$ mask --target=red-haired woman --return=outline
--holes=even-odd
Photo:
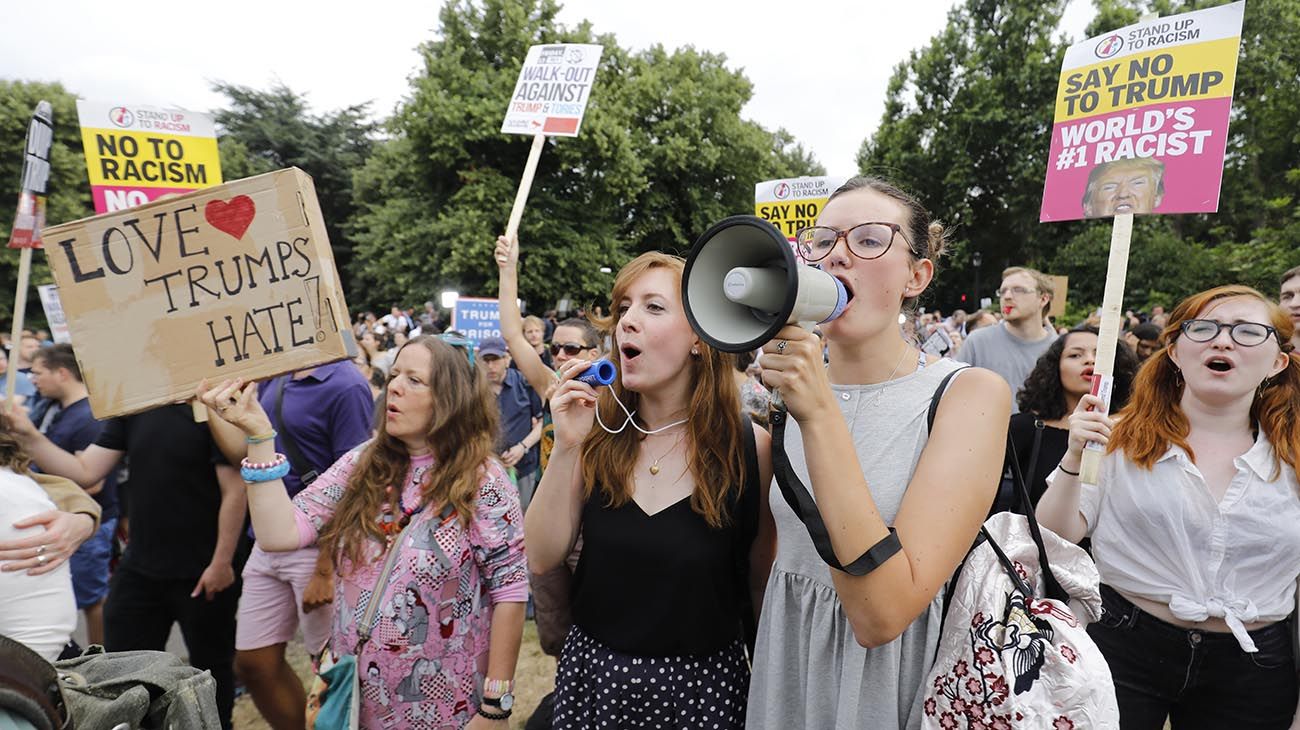
[[[530,569],[537,574],[554,569],[567,558],[581,530],[584,541],[573,588],[573,623],[558,666],[554,728],[742,728],[749,677],[742,638],[746,612],[759,605],[772,556],[774,531],[762,486],[770,479],[769,438],[742,418],[731,358],[701,343],[689,326],[680,298],[682,259],[650,252],[630,262],[617,276],[611,295],[613,315],[599,323],[612,334],[618,355],[618,380],[600,392],[574,378],[587,367],[576,359],[560,366],[561,383],[551,402],[556,430],[555,448],[524,523]],[[759,474],[744,465],[749,452]]]
[[[1295,725],[1297,682],[1290,624],[1300,567],[1300,495],[1296,469],[1300,453],[1300,361],[1289,354],[1293,325],[1283,310],[1253,289],[1226,285],[1187,298],[1174,311],[1162,336],[1168,344],[1145,362],[1136,379],[1131,400],[1114,420],[1089,409],[1100,402],[1086,395],[1071,418],[1069,447],[1036,510],[1041,523],[1071,541],[1091,536],[1093,553],[1103,582],[1104,616],[1088,629],[1110,664],[1124,728],[1159,730],[1169,717],[1173,728],[1284,728]],[[1098,485],[1081,485],[1078,474],[1085,443],[1106,444]]]

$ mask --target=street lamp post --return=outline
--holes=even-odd
[[[974,302],[977,309],[982,308],[980,293],[980,269],[982,261],[982,255],[979,251],[973,253],[972,258],[972,264],[974,268]]]

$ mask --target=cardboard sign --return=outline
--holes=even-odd
[[[577,136],[603,50],[603,46],[592,44],[551,44],[532,46],[529,50],[514,89],[501,131],[506,133],[559,136]]]
[[[19,201],[8,248],[42,248],[41,234],[45,223],[46,193],[50,171],[50,153],[53,136],[53,119],[52,108],[49,102],[42,100],[37,106],[30,120],[26,139]]]
[[[1054,293],[1046,315],[1055,318],[1059,318],[1065,314],[1068,292],[1069,276],[1048,275],[1046,276],[1052,280]]]
[[[211,116],[184,110],[78,100],[77,106],[95,213],[114,212],[159,199],[165,195],[175,195],[222,184],[220,162],[214,124]]]
[[[814,225],[818,216],[832,193],[849,178],[840,176],[821,176],[765,181],[755,185],[755,215],[774,224],[792,243],[800,229]]]
[[[346,306],[311,178],[299,169],[290,168],[114,213],[102,215],[47,230],[47,251],[96,418],[132,413],[191,398],[200,379],[260,379],[341,359],[355,351]]]
[[[40,299],[50,330],[52,338],[55,343],[70,343],[71,339],[66,319],[58,293],[57,285],[42,285],[37,287]]]
[[[460,332],[477,347],[480,341],[487,337],[501,337],[500,317],[498,300],[493,298],[459,297],[453,309],[452,316],[452,329]]]
[[[1238,3],[1133,24],[1104,36],[1084,41],[1068,48],[1062,67],[1040,221],[1056,221],[1113,216],[1118,213],[1189,213],[1217,211],[1245,2]]]

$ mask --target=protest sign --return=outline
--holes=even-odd
[[[1069,276],[1047,275],[1052,282],[1053,286],[1053,297],[1049,305],[1047,316],[1054,318],[1059,318],[1065,314],[1067,301],[1068,292]]]
[[[1245,3],[1241,2],[1164,18],[1153,18],[1071,46],[1065,54],[1056,100],[1055,114],[1040,221],[1060,221],[1113,216],[1119,213],[1189,213],[1217,211],[1233,89]]]
[[[229,378],[252,380],[342,359],[355,352],[344,298],[311,177],[296,168],[290,168],[56,227],[47,231],[47,252],[96,417],[101,419],[188,399],[202,378],[214,382]]]
[[[603,50],[603,46],[591,44],[550,44],[532,46],[529,50],[514,89],[501,130],[505,133],[559,136],[577,136]]]
[[[501,331],[498,299],[493,298],[461,297],[457,299],[452,315],[452,329],[461,333],[477,347],[480,341],[489,337],[501,337]]]
[[[832,193],[849,178],[839,176],[822,176],[764,181],[755,185],[755,215],[772,223],[789,241],[793,241],[799,229],[814,225],[818,216]]]
[[[11,334],[11,342],[18,343],[22,332],[31,268],[32,249],[42,248],[42,230],[45,220],[45,197],[50,169],[50,153],[53,136],[53,115],[50,103],[42,100],[37,105],[30,120],[24,146],[22,173],[18,206],[15,217],[9,247],[20,249]],[[17,378],[9,376],[3,394],[4,404],[16,404],[14,397]]]
[[[515,238],[547,135],[560,136],[577,136],[603,50],[603,46],[591,44],[548,44],[530,47],[513,92],[501,131],[505,133],[526,134],[534,136],[506,229],[506,238]]]
[[[57,286],[46,284],[37,287],[42,305],[53,341],[57,343],[70,343],[71,341],[66,319],[58,293]]]
[[[215,128],[211,116],[184,110],[79,100],[77,107],[95,211],[99,213],[119,211],[170,195],[180,194],[222,184]]]

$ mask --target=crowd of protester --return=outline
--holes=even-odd
[[[947,246],[947,231],[915,198],[883,180],[856,177],[833,194],[807,236],[826,235],[830,246],[800,251],[854,294],[843,315],[812,332],[788,325],[758,351],[733,356],[711,348],[691,329],[681,300],[682,259],[658,252],[641,255],[616,274],[605,314],[523,316],[518,304],[519,240],[496,241],[501,336],[473,342],[451,329],[433,303],[356,316],[354,359],[253,382],[204,383],[196,394],[209,412],[204,424],[183,404],[96,422],[73,347],[33,331],[0,351],[0,388],[12,377],[20,405],[0,418],[0,630],[51,660],[80,653],[71,636],[81,610],[88,640],[113,652],[162,648],[178,624],[191,663],[215,677],[220,724],[228,729],[238,683],[272,728],[304,728],[321,708],[285,656],[298,635],[321,671],[348,657],[356,662],[362,728],[504,727],[514,708],[515,675],[525,618],[535,616],[542,647],[557,660],[556,685],[529,717],[528,728],[918,728],[925,717],[924,687],[946,613],[945,590],[990,513],[1034,507],[1043,526],[1088,548],[1101,579],[1104,614],[1087,629],[1110,667],[1123,728],[1292,727],[1299,723],[1293,638],[1300,559],[1300,421],[1300,266],[1282,277],[1277,299],[1231,284],[1190,295],[1175,307],[1126,312],[1118,342],[1102,343],[1099,313],[1066,327],[1051,318],[1053,279],[1022,265],[1003,270],[995,308],[945,313],[920,308]],[[775,472],[812,492],[828,541],[820,545],[772,480]],[[1108,411],[1092,389],[1099,350],[1115,349]],[[617,365],[615,382],[599,387],[578,378],[599,357]],[[1086,444],[1105,447],[1097,485],[1079,480]],[[1024,473],[1031,505],[1017,504],[1011,472]]]

